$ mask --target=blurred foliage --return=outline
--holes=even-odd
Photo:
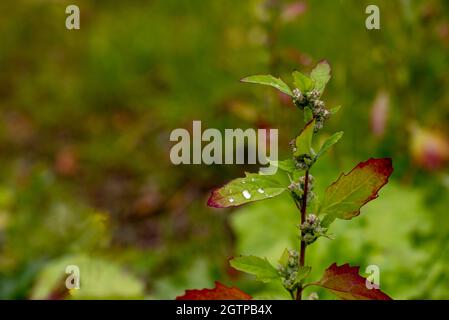
[[[228,285],[236,283],[249,293],[262,297],[284,297],[277,294],[280,288],[258,285],[228,267],[227,259],[241,253],[265,255],[274,263],[285,246],[298,246],[295,225],[298,215],[290,201],[274,200],[234,210],[211,210],[205,204],[210,189],[257,167],[251,166],[173,166],[169,159],[169,132],[180,127],[191,129],[192,120],[202,120],[204,128],[279,128],[281,153],[286,155],[289,139],[303,127],[302,115],[272,89],[239,84],[238,80],[249,74],[271,73],[288,80],[292,68],[307,72],[320,59],[327,58],[334,70],[325,97],[330,107],[342,104],[342,109],[330,122],[321,138],[343,129],[346,136],[315,170],[317,189],[321,191],[343,171],[370,157],[392,157],[395,170],[392,184],[353,221],[333,225],[334,241],[322,239],[307,250],[314,280],[330,262],[350,262],[365,267],[373,263],[380,266],[382,289],[395,298],[449,298],[449,220],[446,213],[449,205],[448,135],[449,109],[449,2],[442,0],[314,1],[298,0],[202,1],[198,0],[120,1],[17,0],[1,2],[0,37],[0,156],[0,298],[57,298],[59,279],[66,277],[65,264],[81,264],[81,290],[70,298],[173,298],[187,288],[213,287],[215,278]],[[65,30],[65,6],[75,3],[81,8],[81,31]],[[366,5],[377,4],[381,11],[381,30],[365,30]]]
[[[50,297],[55,297],[58,293],[58,289],[62,292],[63,298],[66,295],[75,299],[117,299],[122,298],[134,299],[143,297],[143,285],[139,280],[121,271],[119,267],[105,260],[95,259],[91,259],[85,256],[69,256],[58,259],[46,266],[40,274],[33,289],[31,298],[36,299],[44,299]],[[65,270],[66,266],[76,265],[83,274],[81,286],[83,290],[71,289],[69,293],[64,293],[65,281],[61,281],[61,274],[60,270]],[[121,279],[118,281],[114,280]]]

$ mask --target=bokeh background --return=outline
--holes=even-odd
[[[240,254],[258,254],[275,263],[285,247],[297,248],[297,212],[287,196],[230,210],[214,210],[205,206],[211,188],[258,168],[240,165],[171,165],[169,133],[176,128],[191,128],[193,120],[201,120],[207,128],[279,128],[280,154],[286,156],[289,151],[288,142],[303,126],[302,114],[272,88],[242,84],[238,80],[246,75],[270,73],[291,82],[291,70],[310,71],[318,60],[327,59],[333,67],[333,76],[324,96],[329,106],[342,105],[341,111],[328,122],[319,139],[343,129],[346,136],[313,170],[318,194],[342,172],[371,157],[392,157],[395,170],[390,184],[381,190],[380,197],[362,209],[362,214],[349,222],[339,220],[330,228],[336,240],[321,239],[308,249],[307,262],[313,266],[312,281],[332,262],[360,265],[363,272],[368,265],[378,265],[381,272],[381,289],[396,299],[449,299],[449,129],[449,2],[442,0],[351,1],[261,0],[237,1],[170,0],[150,1],[17,0],[0,2],[0,222],[0,299],[48,299],[119,298],[173,299],[187,288],[213,287],[214,280],[237,286],[257,298],[287,298],[279,286],[256,283],[253,278],[229,269],[228,258]],[[64,287],[66,265],[79,265],[81,273],[81,290],[67,292]],[[65,29],[65,7],[70,4],[80,5],[81,29],[73,32]],[[365,7],[370,4],[377,4],[381,11],[381,31],[365,29]],[[334,298],[319,290],[319,298]]]

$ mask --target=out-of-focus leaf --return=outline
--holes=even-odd
[[[98,258],[92,258],[82,255],[66,256],[47,265],[39,274],[31,295],[32,299],[46,299],[52,296],[53,293],[60,290],[60,286],[64,286],[65,279],[69,276],[66,272],[66,267],[70,265],[78,266],[80,272],[80,289],[73,289],[69,291],[68,298],[79,299],[133,299],[142,298],[144,294],[143,284],[136,278],[132,275],[126,272],[118,265],[112,262]]]
[[[278,261],[280,265],[284,266],[287,265],[290,254],[289,256],[289,252],[287,248],[285,248],[282,255],[281,256]]]
[[[286,94],[290,96],[292,96],[292,94],[291,90],[288,85],[283,82],[282,80],[271,75],[256,75],[252,76],[249,76],[242,79],[241,80],[242,82],[259,84],[271,86]]]
[[[274,177],[269,175],[247,174],[247,177],[234,179],[224,186],[213,190],[208,201],[208,206],[212,207],[221,208],[241,205],[250,202],[272,198],[282,193],[286,190],[286,187],[281,185]]]
[[[292,74],[294,81],[294,83],[295,87],[299,89],[302,93],[306,93],[314,89],[315,83],[312,79],[302,73],[298,71],[294,71]]]
[[[215,281],[217,275],[213,271],[212,262],[205,257],[198,258],[193,261],[188,261],[191,259],[186,259],[183,268],[178,268],[180,269],[163,275],[153,280],[152,293],[146,297],[150,299],[172,299],[177,296],[184,294],[186,288],[205,288]],[[189,243],[184,243],[179,247],[181,252],[184,248],[188,248]],[[185,255],[181,254],[178,255],[178,259],[185,260]]]
[[[315,68],[312,71],[310,75],[311,79],[314,80],[315,85],[314,89],[318,91],[321,95],[322,94],[327,84],[331,77],[331,70],[330,66],[326,60],[319,62]]]
[[[335,294],[338,298],[345,300],[392,300],[391,298],[380,290],[375,288],[369,289],[367,287],[367,280],[359,275],[359,267],[350,267],[348,263],[341,266],[339,266],[335,262],[326,270],[321,280],[313,285],[318,285],[323,287]]]
[[[335,144],[340,140],[344,133],[345,132],[341,131],[334,134],[326,140],[317,154],[317,157],[319,157],[325,153],[331,147]]]
[[[329,110],[332,115],[336,114],[337,113],[338,113],[341,108],[341,105],[334,107]]]
[[[329,226],[336,218],[344,219],[348,220],[360,214],[360,208],[365,204],[373,199],[377,198],[379,189],[386,184],[393,170],[392,163],[390,158],[376,159],[372,158],[364,162],[360,163],[347,174],[343,174],[332,184],[327,188],[319,209],[319,214],[325,214],[321,224],[325,227]]]
[[[215,288],[211,289],[207,289],[195,290],[197,289],[190,290],[186,290],[184,296],[178,296],[175,300],[250,300],[253,298],[239,289],[234,287],[227,287],[216,280],[215,284]]]
[[[313,120],[306,124],[306,125],[298,136],[295,141],[296,149],[294,153],[294,156],[298,156],[302,154],[309,154],[311,151],[312,145],[312,141],[315,124],[315,120],[313,118]]]
[[[236,257],[231,260],[230,264],[234,269],[251,274],[256,276],[256,280],[263,282],[269,282],[273,280],[279,279],[279,275],[276,269],[270,264],[266,258],[262,258],[255,256],[239,256],[241,257]]]

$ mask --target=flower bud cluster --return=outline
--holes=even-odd
[[[299,178],[298,182],[292,182],[288,187],[300,204],[302,204],[304,194],[305,182],[305,176],[303,176]],[[314,183],[314,178],[313,176],[309,174],[308,186],[307,195],[307,206],[315,197],[315,195],[313,191],[314,186],[313,181]]]
[[[306,220],[302,223],[300,227],[301,233],[301,239],[308,245],[312,243],[318,238],[325,235],[327,230],[327,229],[322,227],[320,219],[316,215],[312,214],[309,214],[306,218]]]
[[[299,267],[299,253],[295,250],[288,250],[288,259],[285,265],[278,265],[278,271],[281,277],[282,283],[287,290],[292,291],[296,289],[297,283],[297,279]]]
[[[302,110],[306,107],[310,108],[315,119],[315,126],[314,131],[316,132],[322,128],[324,123],[330,116],[330,112],[326,108],[325,104],[320,98],[320,92],[317,90],[313,90],[304,94],[297,88],[293,90],[293,101],[296,106]]]
[[[295,163],[295,167],[300,170],[307,170],[315,163],[316,159],[315,154],[302,154],[294,158]]]

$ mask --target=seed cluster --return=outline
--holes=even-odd
[[[320,219],[316,215],[312,214],[309,214],[301,225],[300,227],[301,233],[301,239],[308,245],[312,243],[318,238],[321,236],[325,235],[327,229],[322,227]]]
[[[296,169],[303,170],[307,170],[315,163],[316,159],[316,155],[312,149],[311,148],[310,153],[305,154],[301,154],[293,157],[295,164]],[[297,149],[296,146],[296,139],[292,139],[289,144],[292,149],[292,153],[295,153]]]
[[[288,187],[300,204],[302,204],[304,194],[305,182],[305,176],[301,176],[298,181],[299,182],[292,182]],[[314,187],[314,178],[310,173],[308,176],[308,187],[306,203],[308,205],[315,197],[315,195],[313,191]]]
[[[288,259],[286,265],[278,265],[278,271],[281,277],[282,283],[287,290],[292,291],[297,288],[297,279],[299,267],[299,260],[298,262],[299,253],[295,250],[288,250]]]
[[[302,170],[307,170],[315,163],[316,159],[316,158],[315,154],[302,154],[294,158],[296,168]]]
[[[322,129],[324,122],[329,118],[330,112],[326,108],[324,101],[320,100],[320,92],[317,90],[313,90],[304,94],[297,88],[293,90],[293,101],[296,106],[302,110],[308,106],[312,112],[313,116],[315,118],[315,122],[314,133]]]

